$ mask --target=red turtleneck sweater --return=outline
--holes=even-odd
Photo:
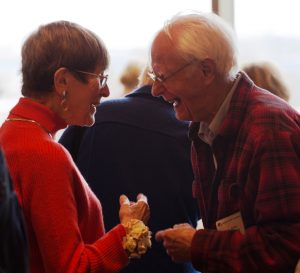
[[[25,216],[30,249],[30,273],[37,273],[49,272],[53,273],[76,272],[117,272],[128,263],[128,258],[122,247],[122,238],[125,234],[125,230],[121,224],[105,234],[100,203],[88,186],[73,162],[68,152],[59,144],[55,142],[49,134],[54,135],[56,131],[65,127],[65,122],[43,105],[26,98],[21,98],[17,105],[12,109],[8,117],[9,121],[4,122],[0,130],[0,142],[3,148],[16,191]],[[27,121],[22,119],[37,121]]]

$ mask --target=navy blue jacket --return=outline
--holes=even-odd
[[[10,176],[7,169],[5,160],[1,150],[0,151],[0,273],[24,273],[28,272],[28,247],[24,221],[22,212],[18,202],[17,197],[13,189]]]
[[[148,225],[154,236],[157,231],[163,229],[171,227],[175,224],[187,222],[195,226],[199,216],[196,202],[192,196],[192,187],[193,175],[190,160],[190,142],[187,135],[188,129],[188,123],[177,120],[172,106],[162,99],[151,96],[151,86],[144,86],[123,98],[103,101],[97,109],[96,122],[92,127],[88,128],[72,126],[65,131],[59,141],[69,150],[75,162],[92,189],[101,201],[106,229],[110,229],[119,223],[119,196],[124,193],[132,200],[136,200],[137,194],[141,192],[147,196],[151,212],[151,216]],[[140,259],[131,261],[128,267],[121,271],[129,273],[171,273],[194,272],[190,264],[174,264],[166,253],[161,243],[157,243],[153,237],[153,247]]]

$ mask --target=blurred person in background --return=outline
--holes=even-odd
[[[24,223],[23,214],[19,205],[16,193],[14,191],[6,164],[4,156],[0,148],[0,273],[27,273],[29,268],[28,259],[28,249],[26,232]]]
[[[254,62],[245,64],[242,68],[243,71],[247,73],[247,74],[253,81],[256,85],[263,88],[267,90],[288,102],[290,98],[290,92],[286,82],[285,82],[281,73],[278,68],[274,64],[270,62],[265,61],[263,62]]]
[[[77,24],[66,21],[58,21],[41,26],[28,37],[22,47],[22,96],[16,106],[12,108],[0,131],[0,143],[3,148],[14,186],[24,213],[29,243],[30,273],[99,272],[108,273],[117,272],[128,264],[131,257],[140,257],[149,247],[149,231],[142,221],[147,222],[150,215],[146,197],[140,193],[137,197],[137,202],[130,202],[124,194],[119,197],[120,211],[118,202],[110,204],[117,206],[119,221],[109,232],[105,233],[101,204],[84,179],[65,148],[53,140],[57,131],[70,125],[89,126],[93,125],[97,106],[102,98],[109,96],[109,89],[106,83],[108,77],[105,73],[108,66],[108,52],[102,40],[89,30]],[[137,227],[143,236],[132,239]],[[129,242],[139,243],[139,248]]]
[[[132,61],[128,63],[122,72],[119,79],[121,84],[123,85],[123,89],[122,94],[125,95],[132,91],[132,90],[136,88],[139,82],[139,75],[141,74],[143,67],[142,63],[137,61]]]
[[[154,232],[182,222],[189,222],[194,228],[199,217],[197,206],[191,190],[193,177],[190,159],[190,142],[188,138],[188,123],[176,120],[172,105],[162,99],[151,96],[151,86],[153,82],[148,75],[147,67],[142,74],[138,88],[123,98],[103,101],[97,108],[94,126],[87,128],[72,126],[66,130],[59,141],[68,149],[81,172],[95,193],[102,202],[106,228],[111,229],[118,221],[118,212],[115,204],[110,203],[121,193],[126,192],[130,198],[140,191],[144,192],[147,196],[151,205],[151,218],[149,222],[150,231]],[[132,261],[129,266],[120,272],[125,273],[182,273],[195,272],[190,263],[178,264],[173,263],[161,244],[154,241],[151,250],[140,260]]]

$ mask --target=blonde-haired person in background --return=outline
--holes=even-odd
[[[148,65],[146,66],[145,66],[138,78],[139,80],[138,87],[141,87],[145,85],[149,85],[152,86],[153,82],[153,81],[149,75],[149,69]]]
[[[142,62],[136,61],[133,61],[129,62],[122,72],[119,80],[123,86],[123,95],[125,95],[130,92],[133,91],[134,88],[136,88],[139,82],[139,75],[140,75],[143,68],[143,66]]]
[[[244,70],[257,86],[261,87],[271,92],[286,101],[289,101],[290,95],[289,89],[283,78],[283,77],[278,68],[273,63],[265,61],[260,62],[256,62],[248,63],[243,66],[242,70]]]

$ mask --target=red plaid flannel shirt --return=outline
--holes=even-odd
[[[190,129],[190,135],[193,141],[192,148],[192,160],[195,178],[193,188],[194,194],[198,199],[205,229],[197,231],[192,242],[192,261],[195,268],[203,272],[242,273],[294,272],[300,252],[300,115],[285,102],[268,92],[256,87],[244,73],[231,100],[228,113],[211,147],[201,141],[197,135],[199,123],[192,123]],[[238,211],[241,212],[246,231],[244,235],[237,231],[216,231],[215,222]],[[215,173],[212,156],[212,151],[216,157],[218,168]]]

